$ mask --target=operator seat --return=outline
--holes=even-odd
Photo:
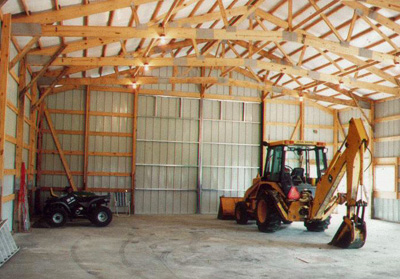
[[[298,185],[304,182],[304,168],[298,167],[297,168],[293,168],[291,175],[293,183],[296,185]]]

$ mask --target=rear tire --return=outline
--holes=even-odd
[[[269,199],[262,198],[257,202],[256,215],[257,220],[257,224],[259,231],[264,232],[273,232],[277,231],[280,227],[281,223],[281,219],[274,206],[272,202],[269,201]]]
[[[112,214],[111,210],[107,207],[103,206],[98,206],[92,211],[89,218],[92,223],[98,227],[104,227],[108,225],[112,220]]]
[[[249,217],[247,211],[247,207],[245,202],[241,201],[242,202],[238,202],[235,207],[235,217],[237,224],[244,225],[246,225],[248,222]]]
[[[52,227],[60,227],[64,226],[67,220],[67,215],[66,210],[60,207],[56,207],[54,208],[50,208],[48,211],[47,217],[46,220],[48,224]]]
[[[304,224],[308,231],[317,232],[322,232],[329,228],[331,216],[328,217],[328,218],[322,221],[305,221]]]

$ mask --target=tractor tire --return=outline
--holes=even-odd
[[[109,225],[112,220],[112,214],[111,210],[107,207],[103,206],[97,206],[90,214],[89,220],[95,225],[98,227],[104,227],[108,225]]]
[[[293,223],[293,221],[290,221],[282,220],[282,223],[286,225],[289,225]]]
[[[50,208],[48,211],[46,218],[47,223],[52,227],[60,227],[64,226],[67,220],[68,215],[64,208],[60,207],[53,207],[55,208]]]
[[[261,232],[273,232],[277,231],[280,227],[281,223],[281,219],[273,204],[268,199],[264,198],[258,200],[256,208],[256,215],[258,230]]]
[[[238,202],[235,207],[235,217],[237,224],[244,225],[245,225],[248,223],[249,217],[247,211],[247,207],[245,202],[241,201],[242,202]]]
[[[308,231],[315,232],[322,232],[326,230],[330,224],[331,215],[328,218],[322,221],[305,221],[304,224]]]

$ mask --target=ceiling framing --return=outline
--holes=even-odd
[[[270,93],[267,98],[277,98],[287,95],[307,98],[328,108],[339,109],[350,107],[367,108],[371,102],[399,97],[400,54],[400,5],[388,0],[341,1],[337,0],[273,0],[210,0],[110,0],[100,1],[78,0],[71,1],[63,0],[36,1],[32,0],[9,0],[2,4],[0,15],[12,12],[12,34],[20,54],[10,62],[10,69],[24,56],[42,86],[49,86],[45,95],[62,84],[66,89],[72,86],[116,84],[123,85],[157,83],[196,83],[208,88],[216,84],[255,88]],[[215,69],[219,71],[219,78],[212,78],[205,75],[197,77],[174,77],[167,80],[149,76],[145,66],[153,67],[176,66],[191,68]],[[230,71],[237,71],[251,78],[255,82],[238,82],[229,78]]]

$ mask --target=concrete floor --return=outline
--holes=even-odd
[[[273,234],[259,233],[255,224],[244,226],[237,225],[232,221],[221,221],[212,216],[147,216],[115,217],[110,226],[105,228],[93,227],[83,220],[69,224],[62,229],[33,229],[32,233],[15,235],[16,241],[21,248],[20,252],[0,269],[0,278],[150,278],[341,278],[399,278],[400,266],[398,261],[400,253],[400,225],[374,220],[368,220],[368,239],[366,245],[358,250],[342,250],[327,245],[341,222],[341,216],[334,216],[330,229],[323,233],[315,233],[307,232],[301,223],[294,223]]]

